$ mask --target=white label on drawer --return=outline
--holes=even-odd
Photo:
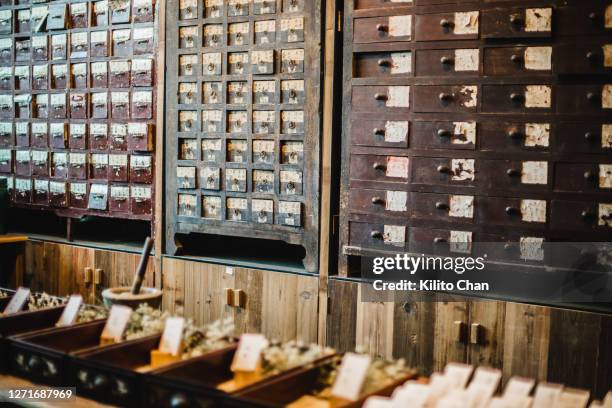
[[[521,200],[520,207],[522,221],[529,222],[546,223],[546,212],[547,204],[545,200],[534,200],[524,199],[526,200]]]
[[[71,164],[84,164],[86,161],[86,154],[84,153],[70,153],[69,156],[69,160]]]
[[[386,104],[387,107],[393,107],[408,108],[410,105],[410,86],[389,86],[387,93],[388,98]]]
[[[525,63],[525,68],[528,70],[535,70],[550,71],[552,68],[552,47],[528,47],[525,51],[525,55],[524,59]]]
[[[132,98],[133,102],[138,103],[151,103],[152,99],[152,91],[137,91],[133,92]]]
[[[603,124],[602,127],[602,148],[606,148],[608,149],[612,148],[612,124]]]
[[[118,124],[114,123],[112,124],[111,125],[111,134],[114,135],[123,136],[127,135],[127,125],[123,124]]]
[[[399,74],[408,73],[412,72],[412,52],[396,52],[391,54],[391,74]]]
[[[4,50],[7,49],[12,48],[13,43],[13,39],[11,38],[3,38],[1,39],[0,40],[0,49]]]
[[[16,153],[16,161],[19,162],[28,162],[30,161],[31,153],[29,150],[17,150]]]
[[[269,50],[265,51],[252,51],[252,64],[265,64],[272,63],[274,59],[274,54],[273,50]],[[248,54],[232,54],[229,56],[230,60],[229,62],[232,63],[241,61],[246,62],[248,61]]]
[[[121,30],[115,30],[112,35],[115,42],[125,42],[129,40],[131,36],[131,30],[129,29],[123,29]]]
[[[281,31],[296,30],[303,30],[304,28],[304,19],[301,17],[297,18],[283,19],[281,21]],[[248,27],[248,23],[245,23],[247,30],[238,30],[236,31],[248,32]],[[233,25],[229,27],[231,28]],[[231,30],[230,33],[232,32]]]
[[[208,65],[212,65],[217,66],[222,63],[221,62],[221,53],[204,53],[202,57],[203,59],[203,67],[206,72],[206,70]]]
[[[152,69],[152,60],[150,59],[133,59],[132,62],[132,71],[151,71]]]
[[[53,153],[53,164],[57,167],[63,167],[67,162],[68,157],[67,153]]]
[[[406,226],[386,225],[385,224],[384,229],[383,240],[385,244],[389,244],[393,245],[405,243],[406,230]]]
[[[108,162],[110,166],[117,167],[126,167],[127,165],[127,161],[128,155],[126,154],[110,154],[108,157]]]
[[[301,204],[300,202],[296,202],[280,201],[279,204],[279,212],[283,214],[298,215],[302,214],[301,213]]]
[[[67,65],[63,64],[61,65],[53,65],[52,68],[53,75],[57,77],[60,76],[65,75],[67,72]]]
[[[29,77],[29,66],[15,66],[14,69],[14,73],[15,77],[20,78],[25,78]]]
[[[478,86],[465,86],[459,91],[462,96],[462,100],[461,105],[468,108],[473,108],[477,106],[478,98]]]
[[[520,247],[521,259],[527,260],[542,261],[544,258],[544,247],[543,249],[544,238],[534,237],[520,237]]]
[[[44,192],[48,192],[49,190],[49,181],[47,180],[41,180],[38,179],[34,180],[34,189],[37,191]]]
[[[152,0],[134,0],[133,3],[136,8],[146,7],[150,7],[152,3]]]
[[[92,31],[91,34],[91,38],[90,42],[93,43],[105,43],[107,40],[107,32],[105,31]]]
[[[105,92],[98,92],[92,94],[92,102],[94,105],[105,104],[107,103],[108,94]]]
[[[32,47],[35,48],[42,48],[47,46],[47,36],[45,35],[43,36],[36,36],[32,37]]]
[[[552,25],[552,8],[531,8],[526,10],[526,14],[525,29],[526,32],[550,32]]]
[[[274,151],[275,142],[274,141],[262,140],[256,140],[254,141],[253,142],[253,147],[254,153],[266,152],[270,152],[270,153]]]
[[[479,49],[456,49],[455,52],[455,71],[459,72],[474,71],[479,71]]]
[[[125,72],[129,71],[130,70],[129,61],[125,60],[114,60],[116,61],[111,61],[109,62],[110,66],[110,70],[112,73]]]
[[[525,138],[524,145],[527,147],[549,147],[550,131],[550,124],[546,123],[527,123],[525,126]]]
[[[86,128],[86,124],[76,123],[72,123],[69,125],[70,129],[70,134],[73,135],[84,135],[85,133]]]
[[[526,85],[525,102],[525,108],[551,108],[551,100],[552,90],[550,86],[538,85]]]
[[[605,188],[609,189],[612,188],[612,164],[600,164],[599,167],[599,187],[601,188]]]
[[[472,241],[472,237],[473,233],[469,231],[458,231],[450,230],[450,251],[457,253],[471,253]]]
[[[15,181],[15,189],[20,191],[31,190],[31,181],[30,179],[26,179],[16,178]]]
[[[31,124],[32,128],[32,133],[36,135],[45,134],[47,133],[47,123],[45,122],[35,122]]]
[[[134,122],[130,122],[132,123],[128,123],[128,133],[134,135],[146,135],[148,132],[148,126],[146,123]]]
[[[86,75],[87,66],[88,65],[84,63],[81,63],[77,64],[73,64],[72,67],[72,71],[75,76],[82,76]]]
[[[0,133],[11,133],[12,131],[12,123],[8,122],[1,122],[0,125]]]
[[[601,203],[599,204],[598,215],[598,224],[599,226],[603,226],[612,227],[612,204],[606,203]]]
[[[87,185],[86,183],[76,183],[72,182],[70,186],[70,192],[76,195],[83,195],[86,193]]]
[[[397,143],[406,141],[408,136],[409,125],[409,121],[387,121],[385,125],[385,142],[392,143]]]
[[[272,200],[261,200],[255,199],[253,200],[252,201],[252,211],[255,212],[261,212],[261,211],[273,213],[274,203]]]
[[[449,201],[449,216],[459,218],[473,218],[474,206],[474,196],[451,195]]]
[[[608,5],[605,12],[605,28],[612,28],[612,5]]]
[[[73,46],[84,45],[82,44],[87,44],[87,32],[78,32],[76,33],[72,33],[71,36],[71,43]]]
[[[116,198],[122,198],[127,199],[129,196],[129,187],[125,186],[111,186],[110,195],[111,197]]]
[[[544,161],[526,161],[522,163],[521,183],[526,184],[539,184],[546,185],[548,182],[548,162]]]
[[[275,20],[270,20],[268,21],[256,21],[255,24],[254,29],[256,33],[259,33],[263,32],[268,33],[274,33],[276,29],[275,28],[276,23]],[[261,39],[265,41],[262,42],[265,43],[269,40],[265,37]]]
[[[66,94],[51,94],[50,97],[50,104],[53,105],[65,105],[66,101]]]
[[[479,11],[471,11],[469,12],[459,12],[455,13],[454,22],[454,34],[459,35],[469,35],[478,34],[479,30]]]
[[[129,93],[127,92],[112,92],[111,95],[111,99],[113,104],[120,103],[128,103],[129,99]]]
[[[387,158],[386,177],[399,178],[408,178],[409,159],[406,157],[396,157],[392,156]]]
[[[476,122],[454,122],[454,133],[451,144],[476,144]]]
[[[389,16],[389,37],[411,37],[412,29],[412,15],[407,15],[405,16]]]
[[[257,122],[261,123],[262,122],[272,124],[275,122],[275,112],[273,111],[254,111],[253,114],[253,122]]]
[[[0,23],[3,24],[4,24],[4,22],[11,19],[12,15],[12,14],[11,10],[0,10]]]
[[[153,38],[154,32],[152,27],[150,28],[144,28],[134,29],[134,40],[138,40],[149,39]]]
[[[403,212],[407,211],[407,192],[403,191],[386,191],[386,195],[385,206],[387,211],[399,212]]]
[[[106,62],[95,62],[97,63],[92,63],[91,66],[92,73],[97,74],[103,74],[107,72],[107,66]]]
[[[612,108],[612,84],[605,84],[602,93],[602,106],[604,109],[608,109]]]
[[[130,161],[131,167],[136,168],[136,167],[141,168],[150,168],[151,166],[151,156],[139,156],[133,155],[130,157]]]
[[[604,67],[608,68],[612,67],[612,44],[607,44],[602,47],[603,48],[604,56]]]
[[[452,173],[453,173],[451,179],[454,181],[474,180],[475,176],[475,159],[452,159],[451,163]]]
[[[248,202],[246,199],[240,198],[228,198],[227,201],[227,207],[231,209],[233,209],[246,210],[248,206]]]
[[[296,171],[281,171],[280,174],[280,181],[283,183],[302,183],[302,172]]]
[[[151,187],[131,186],[131,197],[135,198],[146,199],[151,199]]]
[[[22,21],[26,21],[30,19],[30,10],[26,9],[24,10],[20,10],[16,13],[18,14],[17,18],[20,22]],[[33,11],[37,11],[39,9],[43,9],[41,8],[34,8]],[[46,8],[47,7],[43,8],[46,9]]]
[[[195,178],[196,171],[196,167],[177,167],[176,171],[177,173],[177,177],[180,178]]]
[[[28,122],[19,122],[15,123],[15,130],[16,134],[21,135],[26,135],[28,132]]]
[[[0,106],[8,106],[12,105],[13,101],[13,96],[11,95],[0,95]]]
[[[57,182],[51,181],[49,186],[50,188],[50,192],[55,195],[62,194],[66,194],[66,183],[62,182]]]
[[[11,150],[9,149],[0,149],[0,162],[2,162],[6,163],[10,160],[11,156]],[[20,151],[16,152],[19,153]]]
[[[5,80],[10,80],[10,76],[12,75],[12,68],[10,67],[0,67],[0,78],[7,79]]]
[[[223,26],[221,25],[205,25],[203,31],[204,29],[204,35],[206,36],[210,36],[214,35],[218,36],[222,35],[223,31]]]
[[[183,206],[188,207],[195,208],[197,204],[196,203],[196,197],[195,195],[183,194],[179,194],[178,198],[179,206]]]
[[[47,94],[39,94],[37,95],[36,96],[36,104],[40,106],[38,107],[45,106],[46,106],[48,102],[48,99],[49,95]],[[16,128],[18,126],[22,126],[20,124],[16,124]]]
[[[52,38],[52,42],[53,46],[62,46],[66,44],[67,40],[67,35],[65,34],[60,34],[56,35],[53,35]]]
[[[97,165],[107,165],[108,163],[108,155],[106,154],[91,154],[91,162],[94,166]]]
[[[14,98],[14,102],[17,104],[28,104],[31,100],[31,95],[29,94],[22,94],[20,95],[15,95]]]

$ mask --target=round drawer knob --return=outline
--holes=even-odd
[[[444,56],[440,59],[441,64],[446,65],[451,65],[454,61],[454,59],[450,57]]]
[[[375,95],[375,100],[380,101],[386,101],[388,100],[388,96],[386,94],[378,93],[376,94]]]
[[[433,241],[433,242],[437,244],[442,243],[446,243],[447,241],[447,239],[440,237],[435,237]]]
[[[373,197],[371,200],[372,204],[379,205],[381,205],[385,203],[385,200],[383,198],[379,197]]]
[[[588,92],[586,97],[589,102],[596,102],[599,98],[598,94],[597,94],[593,92]]]
[[[387,166],[384,164],[376,162],[376,163],[373,164],[373,169],[378,170],[386,170]]]
[[[515,26],[518,26],[522,24],[522,19],[521,15],[517,14],[512,14],[509,19],[510,23]]]
[[[451,133],[449,130],[443,129],[439,129],[437,132],[438,137],[445,138],[449,138],[451,137]]]
[[[516,139],[521,139],[523,138],[523,134],[517,129],[516,128],[514,129],[509,130],[507,134],[509,138]]]
[[[41,367],[42,363],[39,357],[37,356],[31,356],[29,360],[27,365],[30,370],[35,371],[39,369]]]
[[[521,175],[521,171],[516,169],[508,169],[506,172],[507,175],[511,177],[517,177]]]
[[[382,239],[383,237],[383,233],[375,230],[376,231],[371,231],[370,236],[374,239]]]
[[[381,128],[375,128],[373,131],[373,132],[375,135],[384,136],[386,132],[385,129]]]
[[[436,209],[441,210],[447,210],[449,209],[449,205],[445,203],[441,202],[436,202],[435,207]]]
[[[450,168],[447,166],[441,165],[437,167],[437,171],[440,173],[445,174],[450,173]]]
[[[377,64],[381,67],[386,67],[391,66],[391,61],[390,61],[386,59],[379,59],[377,62]]]
[[[185,408],[190,406],[189,401],[185,395],[181,394],[175,394],[170,398],[169,405],[172,408]]]
[[[517,209],[517,208],[509,206],[505,208],[505,211],[507,215],[515,215],[521,212]]]
[[[510,58],[511,61],[515,63],[520,63],[522,61],[522,57],[516,54],[513,54]]]
[[[381,24],[377,24],[376,27],[377,31],[382,32],[386,32],[388,29],[387,25]]]
[[[519,93],[511,93],[510,96],[510,100],[513,102],[520,102],[524,99],[524,95]]]
[[[583,220],[591,220],[595,218],[593,212],[589,210],[583,210],[580,215]]]
[[[598,60],[599,58],[599,54],[593,51],[588,51],[586,55],[586,59],[592,62],[594,62]]]
[[[590,171],[586,171],[583,175],[583,176],[586,181],[593,181],[597,178],[596,177],[594,173]]]
[[[109,384],[107,376],[100,374],[95,377],[93,381],[93,388],[97,390],[104,388]]]
[[[595,12],[590,12],[588,16],[589,19],[593,21],[597,20],[598,18],[598,14]]]
[[[446,102],[451,100],[452,99],[452,95],[447,93],[440,93],[439,96],[439,100],[443,102]]]
[[[452,26],[452,22],[450,20],[446,19],[442,19],[440,22],[440,25],[441,27],[446,29],[451,27]]]
[[[585,140],[590,141],[594,141],[596,136],[593,132],[586,132],[584,136]]]

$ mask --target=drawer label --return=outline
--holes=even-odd
[[[521,259],[527,260],[540,261],[544,260],[544,247],[543,249],[544,238],[534,237],[521,237],[519,242],[520,247]]]
[[[410,86],[388,86],[388,98],[386,104],[387,107],[393,107],[408,108],[410,105]]]
[[[550,32],[552,25],[552,8],[531,8],[526,10],[526,14],[525,29],[526,32]]]
[[[608,5],[605,12],[605,28],[612,28],[612,5]]]
[[[550,86],[540,85],[530,85],[526,86],[525,101],[525,108],[551,108],[551,100],[552,90]]]
[[[197,196],[188,194],[178,194],[178,214],[184,216],[195,216],[195,213],[197,205]]]
[[[525,55],[524,59],[525,63],[525,68],[528,70],[535,70],[550,71],[552,67],[552,47],[528,47],[525,51]]]
[[[55,195],[65,195],[66,193],[66,183],[62,182],[57,182],[51,181],[50,184],[50,192]]]
[[[612,164],[600,164],[599,167],[599,187],[608,189],[612,188]]]
[[[474,108],[477,106],[478,96],[478,86],[463,86],[460,91],[461,97],[461,105],[467,108]]]
[[[612,67],[612,46],[611,44],[607,44],[602,47],[604,52],[604,67],[608,68]]]
[[[472,238],[473,233],[469,231],[450,231],[450,251],[457,253],[471,253],[473,236]]]
[[[548,162],[544,161],[526,161],[522,163],[522,167],[521,182],[524,184],[539,184],[546,185],[548,181]]]
[[[475,177],[475,159],[452,159],[451,164],[452,172],[453,174],[451,178],[454,181],[462,181],[469,180],[473,181]]]
[[[598,224],[599,226],[603,226],[612,227],[612,204],[603,203],[599,203],[599,211]]]
[[[203,212],[202,217],[209,219],[221,219],[221,198],[214,196],[204,196],[202,204]]]
[[[385,125],[385,134],[384,138],[385,142],[391,143],[395,143],[404,142],[407,140],[409,127],[409,121],[387,121]]]
[[[478,71],[479,67],[479,49],[456,49],[455,52],[455,71],[459,72],[472,71]]]
[[[603,124],[602,127],[602,148],[606,148],[608,149],[612,148],[612,124]]]
[[[454,132],[451,144],[476,144],[476,122],[454,122]]]
[[[387,211],[399,212],[403,212],[407,211],[407,192],[403,191],[386,191],[386,197],[385,206]]]
[[[384,225],[384,229],[383,240],[385,244],[396,245],[401,245],[405,243],[406,230],[405,226],[388,225]]]
[[[79,197],[85,195],[87,190],[87,184],[85,183],[71,183],[70,186],[70,192],[76,196]]]
[[[612,108],[612,84],[606,84],[603,89],[602,94],[602,106],[604,109],[608,109]]]
[[[527,123],[525,126],[525,141],[524,143],[526,147],[549,147],[550,131],[550,124]]]
[[[459,35],[467,35],[478,34],[479,30],[479,11],[471,11],[469,12],[459,12],[455,13],[454,20],[454,34]]]
[[[388,157],[387,162],[386,177],[399,178],[408,178],[408,173],[409,159],[406,157]]]
[[[389,36],[394,37],[411,37],[412,29],[412,15],[407,15],[405,16],[389,16]]]
[[[521,201],[520,205],[521,217],[522,221],[529,222],[546,223],[546,214],[547,204],[545,200],[532,200],[526,199]]]
[[[474,196],[451,195],[449,201],[449,216],[457,218],[468,218],[472,219],[474,210]]]
[[[408,73],[412,72],[412,52],[397,52],[395,53],[391,53],[391,74],[399,74]]]

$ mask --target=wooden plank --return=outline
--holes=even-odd
[[[261,330],[268,338],[282,341],[295,339],[297,335],[297,275],[271,272],[263,272],[263,279],[262,309]],[[247,296],[251,296],[251,292],[247,292]]]
[[[501,369],[503,360],[504,334],[504,325],[505,303],[501,302],[482,300],[471,300],[469,306],[469,323],[468,332],[475,329],[470,326],[476,324],[480,325],[480,336],[479,343],[476,344],[470,343],[468,353],[468,363],[478,366],[483,365]]]
[[[514,375],[533,378],[539,381],[545,381],[548,376],[548,347],[550,332],[550,308],[509,302],[506,304],[504,324],[503,377],[504,384]]]
[[[45,270],[44,265],[45,260],[44,243],[39,241],[27,241],[24,246],[25,258],[25,269],[26,279],[29,283],[28,284],[32,290],[46,292],[52,294],[56,294],[58,289],[58,284],[57,275],[52,274],[51,271]]]
[[[163,308],[173,313],[182,308],[184,303],[184,268],[187,263],[187,261],[164,257],[162,260],[164,274],[162,274],[163,280]]]
[[[357,311],[358,283],[338,280],[334,279],[330,279],[328,283],[328,295],[329,303],[327,321],[327,345],[341,351],[354,351],[356,344],[356,327]]]
[[[378,358],[391,359],[393,352],[393,330],[394,304],[390,302],[365,302],[362,298],[362,288],[360,287],[358,291],[356,326],[356,349],[364,351]]]
[[[403,303],[399,302],[395,304],[394,310],[393,335],[393,357],[398,358],[404,358],[409,366],[416,368],[422,374],[429,375],[433,370],[433,355],[434,349],[433,344],[435,315],[436,307],[434,302],[428,301],[412,301]]]
[[[325,331],[325,327],[319,327],[319,317],[321,313],[326,313],[326,311],[320,311],[319,308],[320,303],[318,298],[319,294],[319,281],[318,277],[302,276],[297,276],[297,314],[296,318],[297,326],[296,339],[306,343],[316,343],[320,338],[318,335],[319,330]]]
[[[608,315],[602,315],[601,320],[601,333],[598,344],[599,344],[598,360],[597,364],[596,381],[592,390],[597,399],[603,399],[608,391],[612,390],[612,316]]]
[[[235,289],[242,289],[246,294],[246,303],[245,308],[234,308],[234,322],[237,335],[244,333],[261,333],[262,329],[263,292],[264,276],[264,272],[260,270],[240,268],[234,268],[235,278]]]
[[[465,339],[461,339],[456,336],[457,331],[456,322],[461,322],[467,326],[468,320],[468,302],[458,301],[456,302],[436,302],[436,315],[433,339],[434,345],[434,363],[433,367],[435,371],[442,371],[448,362],[458,362],[465,363],[467,360],[467,346]]]
[[[10,244],[26,242],[29,238],[27,236],[19,235],[8,234],[6,235],[0,235],[0,245],[10,245]]]

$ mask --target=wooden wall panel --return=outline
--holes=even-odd
[[[326,344],[340,351],[350,351],[355,349],[356,343],[357,296],[358,290],[358,283],[352,282],[348,282],[331,279],[328,282],[328,310]]]
[[[469,314],[470,331],[477,330],[473,325],[478,325],[480,333],[479,338],[477,343],[471,343],[475,338],[470,337],[470,346],[468,350],[467,360],[470,364],[479,365],[485,365],[501,369],[503,362],[504,338],[505,302],[490,301],[484,300],[470,301]]]
[[[435,302],[407,302],[405,303],[396,303],[395,306],[393,326],[393,356],[397,358],[403,357],[414,367],[421,372],[431,372],[433,369],[433,360],[434,346],[432,340],[434,336]]]

